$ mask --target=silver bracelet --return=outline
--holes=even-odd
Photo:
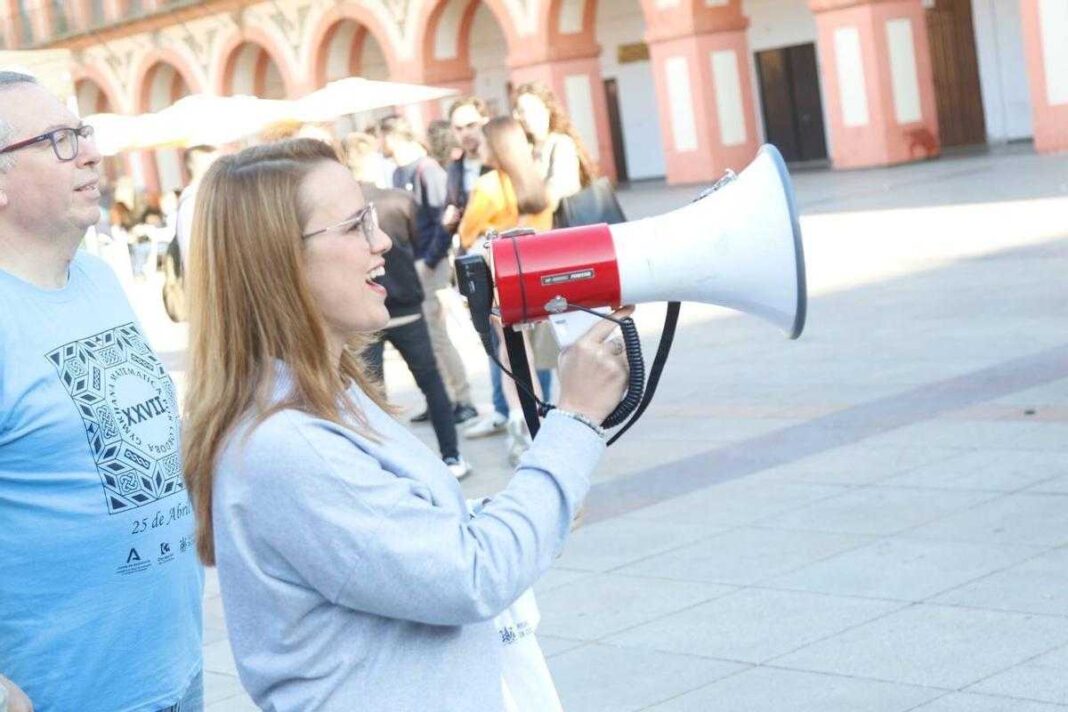
[[[559,408],[555,408],[550,412],[555,412],[570,418],[579,422],[590,428],[603,440],[608,440],[608,434],[606,430],[585,415],[565,410]]]

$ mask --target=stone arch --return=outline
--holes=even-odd
[[[443,17],[448,17],[446,11],[456,3],[467,3],[464,7],[463,16],[472,15],[477,11],[479,3],[485,5],[493,15],[505,38],[509,57],[518,52],[522,41],[515,19],[503,0],[427,0],[415,25],[422,34],[416,38],[415,44],[421,66],[425,69],[437,60],[435,49]],[[460,33],[470,32],[470,26],[464,28],[462,21],[455,25],[457,47],[461,47],[467,37]]]
[[[200,73],[195,71],[193,63],[171,48],[149,51],[143,57],[133,75],[131,109],[136,112],[150,111],[149,91],[154,78],[153,74],[159,66],[170,67],[188,88],[188,93],[196,93],[206,91],[205,83]]]
[[[485,98],[492,111],[507,112],[509,100],[509,68],[524,48],[510,15],[500,0],[437,0],[426,6],[425,24],[420,25],[423,32],[419,44],[423,80],[428,83],[454,88],[463,93],[477,93]],[[507,46],[507,61],[501,60],[500,46]],[[533,43],[529,40],[524,43],[528,46]]]
[[[166,108],[185,95],[202,91],[204,87],[196,83],[195,75],[172,54],[168,56],[164,50],[147,56],[136,76],[134,110],[142,113],[159,111]],[[141,169],[146,190],[151,193],[183,187],[186,177],[178,152],[174,150],[157,150],[141,154]]]
[[[219,47],[214,64],[214,79],[212,83],[214,92],[220,95],[228,95],[236,93],[263,93],[265,98],[294,98],[301,93],[302,86],[295,75],[289,54],[275,40],[269,33],[258,27],[247,27],[233,33]],[[234,73],[244,66],[252,72],[251,81],[247,87],[235,86]],[[271,91],[272,84],[276,84],[280,80],[281,86]],[[272,79],[270,75],[272,67],[278,75]]]
[[[335,42],[339,41],[339,33],[353,33],[352,42],[350,48],[349,63],[354,75],[359,67],[359,58],[369,38],[375,42],[383,55],[390,79],[399,79],[404,75],[395,33],[390,33],[377,16],[361,5],[347,3],[330,8],[312,26],[311,32],[304,43],[306,56],[304,62],[305,74],[311,87],[322,87],[326,82],[331,50]]]
[[[93,64],[80,64],[72,67],[71,79],[76,88],[83,82],[88,82],[95,86],[103,96],[109,106],[108,111],[115,113],[128,113],[130,109],[128,98],[120,89],[117,81],[113,74]],[[87,108],[79,106],[84,113]]]

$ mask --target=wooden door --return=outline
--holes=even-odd
[[[616,170],[616,179],[618,183],[624,183],[629,181],[629,174],[627,166],[624,136],[620,109],[618,85],[616,78],[604,79],[604,83],[613,154]]]
[[[812,43],[764,51],[755,54],[760,86],[766,140],[777,146],[788,163],[827,159],[827,152],[815,46]]]
[[[926,20],[930,47],[941,143],[948,147],[986,143],[986,131],[978,69],[971,0],[935,0],[934,6],[926,10]]]

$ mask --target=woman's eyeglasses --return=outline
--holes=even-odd
[[[58,160],[62,162],[68,162],[73,160],[77,157],[79,149],[79,138],[90,140],[94,134],[94,128],[89,125],[84,125],[77,128],[59,128],[29,139],[15,143],[0,149],[0,154],[10,153],[45,141],[49,141]]]
[[[375,234],[379,228],[377,212],[374,203],[367,203],[365,207],[360,210],[350,218],[333,226],[301,235],[304,240],[330,232],[337,232],[346,233],[360,230],[370,246],[374,246]]]

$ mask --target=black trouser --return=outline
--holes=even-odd
[[[374,377],[383,379],[383,362],[384,342],[389,341],[401,355],[426,399],[430,417],[443,458],[458,457],[457,433],[454,419],[453,406],[449,399],[435,360],[427,327],[422,317],[413,322],[384,330],[382,339],[368,348],[364,355]]]

